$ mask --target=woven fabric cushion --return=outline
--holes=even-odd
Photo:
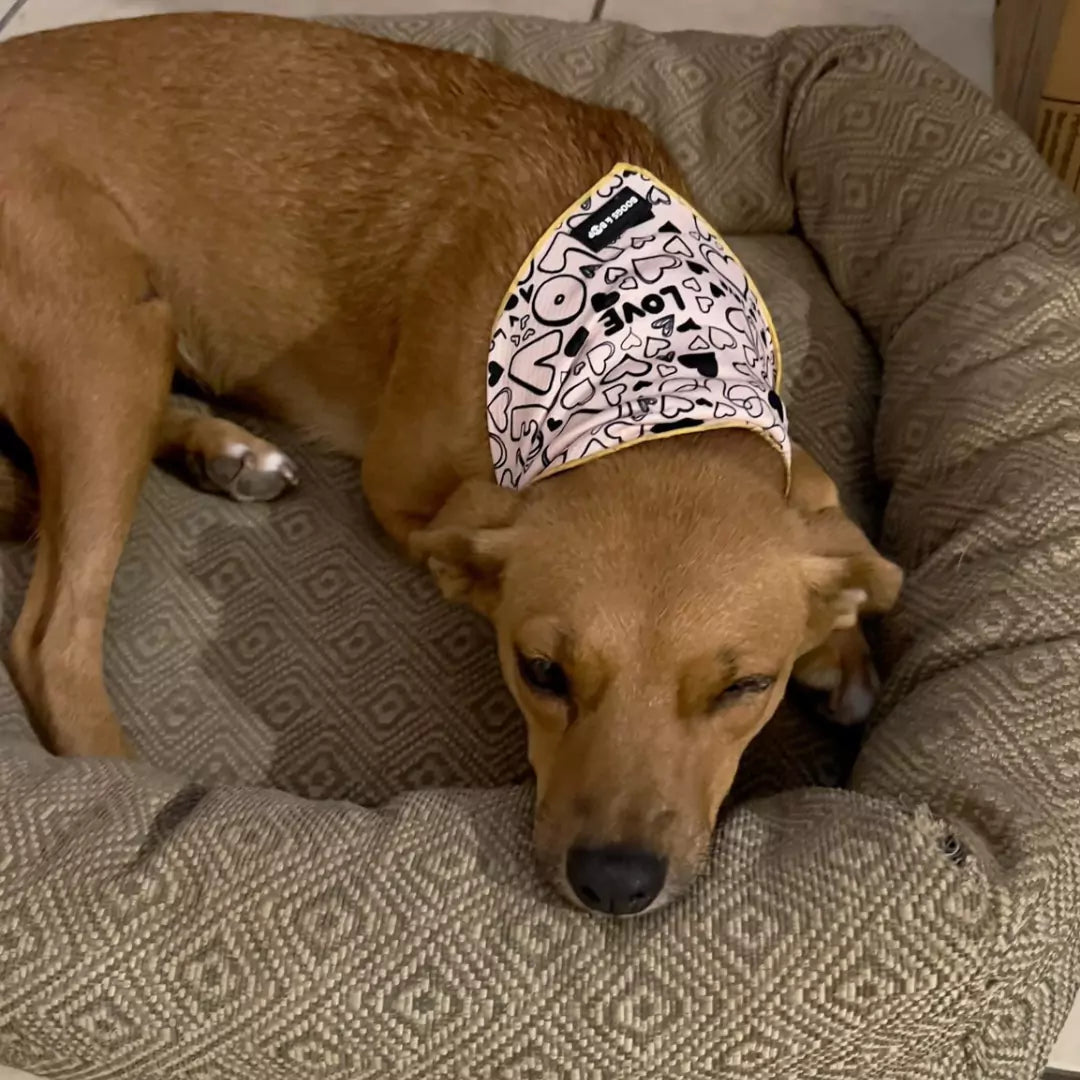
[[[882,628],[887,677],[881,718],[858,753],[846,791],[818,786],[844,780],[856,746],[786,712],[754,747],[740,790],[761,796],[724,816],[707,874],[678,906],[629,923],[592,920],[560,903],[533,874],[521,728],[497,674],[485,626],[449,606],[380,539],[360,498],[354,464],[298,449],[305,480],[295,497],[266,507],[236,506],[152,475],[116,584],[107,644],[108,685],[147,762],[139,765],[54,760],[36,748],[10,684],[0,692],[0,1061],[56,1077],[605,1080],[611,1076],[927,1080],[1035,1078],[1077,984],[1080,847],[1080,466],[1080,213],[1018,133],[971,87],[896,32],[797,31],[762,41],[484,16],[349,21],[361,28],[492,57],[560,90],[638,112],[669,141],[713,225],[737,241],[775,314],[790,366],[788,394],[796,434],[836,476],[853,511],[871,528],[883,510],[884,546],[910,570],[903,603]],[[9,544],[2,551],[5,623],[14,621],[32,552]]]

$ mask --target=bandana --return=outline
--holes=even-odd
[[[781,357],[775,328],[759,292],[733,252],[687,202],[644,169],[621,162],[554,223],[535,246],[504,298],[489,343],[487,378],[487,421],[496,479],[501,486],[519,489],[543,477],[640,441],[714,428],[741,427],[760,433],[780,452],[790,470],[790,449],[785,410],[779,395]]]

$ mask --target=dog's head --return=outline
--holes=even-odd
[[[542,868],[565,896],[596,911],[634,914],[673,898],[692,880],[706,853],[718,808],[730,788],[742,751],[775,711],[796,660],[865,613],[882,611],[894,604],[902,577],[836,506],[835,488],[806,455],[796,452],[789,496],[785,497],[780,457],[754,434],[732,431],[643,444],[546,479],[519,495],[487,485],[466,486],[415,544],[450,598],[470,603],[494,621],[504,675],[527,720],[529,752],[537,783],[535,839]]]

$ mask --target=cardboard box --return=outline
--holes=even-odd
[[[1080,193],[1080,0],[1069,0],[1064,11],[1056,44],[1041,98],[1034,137],[1041,154],[1071,189]]]

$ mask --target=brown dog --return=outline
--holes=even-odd
[[[271,411],[362,462],[363,485],[377,518],[399,543],[428,562],[448,596],[471,603],[495,622],[504,674],[526,717],[537,786],[536,846],[549,877],[569,898],[601,911],[631,914],[676,895],[695,873],[743,749],[776,708],[792,670],[842,703],[867,672],[857,616],[893,605],[901,576],[839,511],[836,489],[807,455],[795,451],[786,495],[783,459],[755,435],[727,429],[644,443],[514,492],[495,485],[484,415],[484,356],[499,300],[543,230],[618,161],[634,162],[680,190],[681,181],[659,142],[632,117],[571,101],[473,58],[386,43],[318,25],[250,16],[170,16],[61,30],[4,43],[0,57],[0,409],[32,452],[41,495],[36,566],[11,645],[11,669],[44,744],[58,754],[121,755],[130,752],[102,685],[102,635],[111,584],[146,469],[154,457],[181,455],[201,482],[238,498],[271,498],[296,480],[283,454],[224,420],[175,411],[167,402],[174,370]]]

